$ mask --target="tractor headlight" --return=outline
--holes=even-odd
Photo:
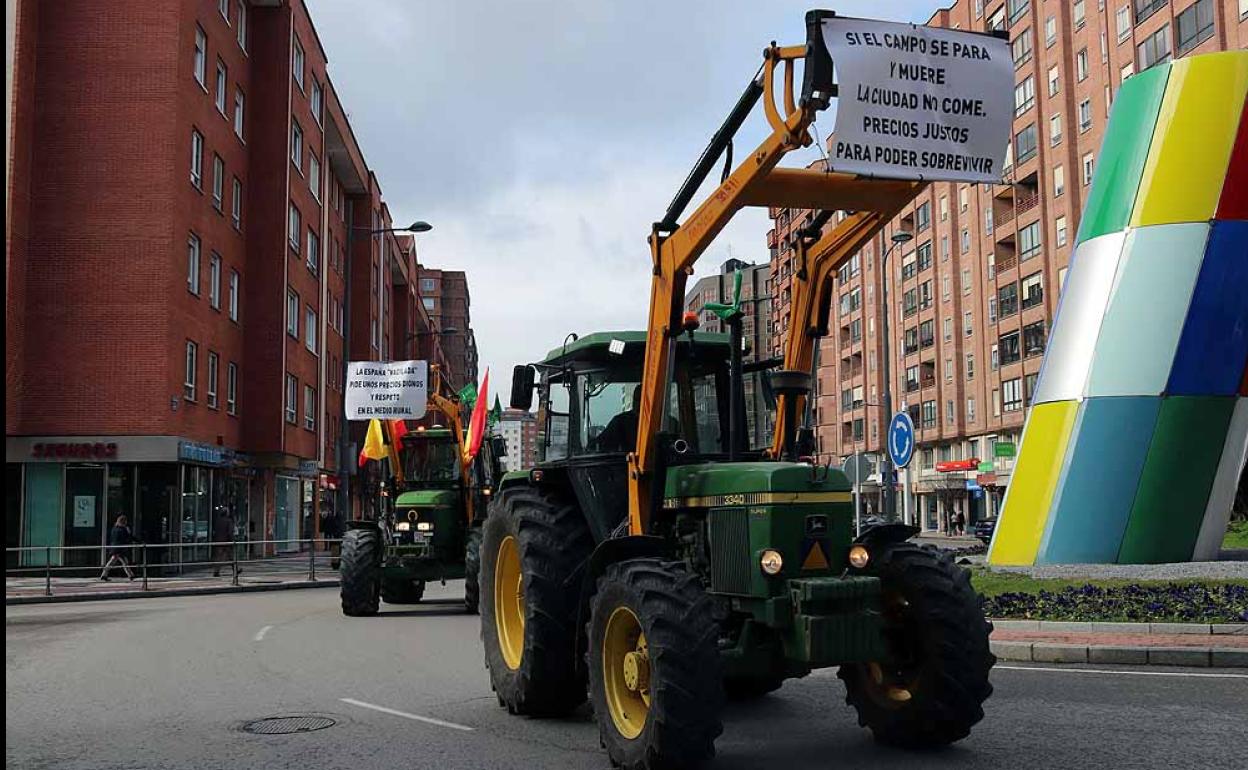
[[[411,523],[404,521],[402,522],[396,522],[396,530],[401,532],[405,532],[411,530]]]
[[[857,569],[862,569],[868,564],[870,557],[869,552],[865,546],[857,544],[849,548],[848,559],[850,565]]]
[[[434,527],[432,522],[418,522],[415,528],[419,531],[426,532],[432,531]]]
[[[760,556],[760,567],[765,574],[770,575],[776,575],[783,569],[783,557],[779,552],[773,549],[765,549]]]

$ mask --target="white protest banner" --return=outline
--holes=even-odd
[[[835,133],[829,163],[833,171],[900,179],[982,182],[1000,182],[1006,149],[1012,137],[1014,69],[1008,41],[994,36],[925,26],[831,16],[823,21],[824,40],[833,61],[839,88]]]
[[[419,419],[425,415],[427,407],[428,364],[423,360],[393,362],[350,362],[345,395],[347,420],[394,419]]]

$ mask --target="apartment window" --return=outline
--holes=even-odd
[[[1087,153],[1082,158],[1082,182],[1083,186],[1087,186],[1091,184],[1094,170],[1094,157],[1093,153]]]
[[[1179,14],[1176,19],[1177,46],[1179,55],[1182,55],[1212,36],[1214,32],[1214,13],[1213,0],[1200,0]]]
[[[370,319],[370,345],[372,349],[377,350],[379,341],[378,338],[378,325],[376,317],[375,318]]]
[[[201,242],[198,236],[193,233],[188,236],[187,286],[190,293],[198,296],[200,292],[200,268]]]
[[[305,88],[305,53],[300,41],[296,38],[294,40],[292,70],[294,79],[302,92]]]
[[[953,336],[952,329],[952,318],[945,318],[943,321],[943,339],[946,341],[951,341]]]
[[[238,321],[239,316],[240,288],[240,274],[235,270],[231,270],[229,285],[229,290],[228,313],[231,321]]]
[[[316,355],[317,349],[318,314],[311,306],[305,307],[305,348]]]
[[[206,36],[202,29],[197,26],[195,32],[195,43],[193,65],[193,73],[196,80],[200,85],[206,89]]]
[[[959,188],[958,194],[959,196],[959,208],[960,212],[966,212],[968,207],[968,197],[969,195],[967,187],[964,186]]]
[[[435,280],[427,278],[423,278],[420,282],[420,288],[422,292],[431,291],[435,291]]]
[[[306,261],[308,269],[315,275],[319,275],[320,247],[319,236],[309,228],[307,236],[307,248]]]
[[[1005,412],[1009,412],[1021,410],[1023,406],[1021,380],[1017,378],[1002,382],[1001,394],[1002,392],[1002,407]]]
[[[1055,16],[1048,16],[1045,21],[1044,26],[1046,47],[1052,46],[1057,41],[1057,24]]]
[[[1134,0],[1136,21],[1137,25],[1157,11],[1167,5],[1167,0]]]
[[[950,256],[950,249],[949,236],[945,235],[941,235],[941,257],[942,261],[947,261]]]
[[[919,342],[921,348],[931,347],[934,343],[934,320],[928,320],[920,323],[918,328]]]
[[[1014,95],[1015,111],[1015,117],[1020,116],[1032,108],[1035,103],[1035,93],[1034,80],[1033,76],[1029,75],[1020,83],[1016,84]]]
[[[945,372],[945,379],[947,382],[952,381],[954,374],[954,369],[952,359],[947,357],[944,362],[945,366],[944,370]]]
[[[1050,142],[1051,146],[1055,146],[1060,143],[1062,136],[1062,118],[1060,113],[1050,116]]]
[[[1116,20],[1117,38],[1119,43],[1125,41],[1130,35],[1132,27],[1130,8],[1129,6],[1121,6],[1116,13]]]
[[[308,430],[315,430],[316,424],[316,394],[314,388],[309,385],[304,385],[304,427]]]
[[[315,120],[318,125],[322,125],[323,121],[323,105],[324,101],[323,94],[323,87],[319,81],[314,77],[312,80],[312,88],[310,100],[310,109]]]
[[[926,241],[919,245],[915,252],[917,268],[917,272],[922,272],[930,268],[932,263],[932,248],[931,241]]]
[[[1045,326],[1045,322],[1042,320],[1027,325],[1023,327],[1023,350],[1026,357],[1044,354],[1045,347],[1046,333]]]
[[[1037,135],[1035,123],[1027,126],[1015,136],[1015,153],[1018,163],[1022,163],[1028,160],[1036,154],[1037,148]]]
[[[991,205],[985,207],[984,214],[985,232],[988,234],[992,234],[994,230],[994,222],[993,209]]]
[[[923,202],[916,210],[916,232],[921,232],[927,229],[930,225],[930,202]]]
[[[206,392],[207,396],[206,401],[208,407],[212,409],[218,409],[218,379],[219,357],[217,353],[209,351],[207,358],[207,377]]]
[[[995,322],[997,318],[997,298],[994,296],[988,298],[987,304],[988,310],[988,321],[991,323]]]
[[[435,309],[435,299],[428,297],[422,297],[422,303],[426,310],[431,311]]]
[[[987,31],[1000,31],[1006,29],[1005,8],[1000,6],[987,21]]]
[[[1108,62],[1108,52],[1107,37],[1106,33],[1102,31],[1099,35],[1100,48],[1101,54],[1101,63],[1104,64]]]
[[[1020,67],[1031,59],[1032,53],[1031,29],[1029,28],[1020,33],[1014,40],[1011,45],[1014,64],[1016,69]]]
[[[953,400],[947,400],[946,405],[946,423],[952,425],[955,421],[955,408]]]
[[[190,402],[195,402],[197,397],[197,343],[188,340],[186,344],[185,359],[184,398]]]
[[[1056,218],[1055,222],[1056,238],[1056,246],[1061,247],[1067,245],[1068,235],[1067,218],[1063,215]]]
[[[303,132],[298,122],[292,120],[291,129],[291,142],[290,153],[291,161],[295,164],[298,171],[302,174],[303,170]]]
[[[315,154],[310,154],[308,160],[308,166],[309,170],[308,177],[309,187],[313,197],[319,204],[321,200],[320,164]]]
[[[1073,11],[1072,16],[1075,29],[1078,30],[1085,26],[1086,20],[1086,12],[1084,0],[1074,0],[1073,5]]]
[[[965,359],[965,364],[966,380],[973,380],[975,375],[974,358],[974,354],[966,354]]]
[[[226,115],[227,70],[226,65],[218,59],[216,71],[215,100],[216,108],[222,116]]]
[[[971,272],[970,268],[963,268],[961,275],[962,295],[969,295],[972,287]]]
[[[297,378],[291,374],[286,374],[285,403],[285,419],[287,423],[295,424],[297,416],[297,406],[298,384]]]
[[[944,301],[948,301],[951,295],[951,281],[949,275],[945,274],[942,278],[942,298]]]
[[[937,414],[936,403],[933,399],[922,403],[922,428],[934,428],[937,424]]]
[[[1035,222],[1019,229],[1019,236],[1018,240],[1019,248],[1019,258],[1021,262],[1038,255],[1041,249],[1041,235],[1039,222]]]
[[[999,316],[1003,318],[1009,317],[1018,311],[1018,290],[1016,284],[1010,283],[999,288],[997,294],[997,300]]]
[[[228,27],[230,23],[229,14],[229,0],[218,0],[218,10]]]
[[[991,393],[992,397],[993,413],[993,417],[999,417],[1001,414],[1001,408],[1000,393],[998,389],[993,389]]]
[[[301,215],[298,209],[292,202],[289,207],[288,222],[288,240],[291,248],[298,252],[300,247],[300,241],[302,229],[301,219]]]
[[[236,176],[232,183],[232,219],[233,227],[237,230],[241,230],[242,200],[242,183]]]
[[[1238,7],[1240,21],[1248,20],[1248,0],[1239,0]]]
[[[1008,19],[1010,25],[1015,24],[1027,10],[1029,6],[1030,0],[1011,0],[1007,3]]]
[[[210,257],[210,281],[209,294],[210,306],[215,309],[220,309],[220,299],[222,263],[221,257],[214,252]]]
[[[1021,357],[1020,338],[1019,332],[1015,331],[1000,336],[998,343],[1000,365],[1006,365],[1019,361]]]
[[[964,336],[969,337],[973,335],[974,328],[973,319],[973,312],[968,311],[964,313]]]
[[[204,139],[198,130],[193,129],[191,139],[191,157],[190,180],[195,187],[202,189],[202,167],[204,148]]]
[[[966,420],[969,422],[974,422],[976,418],[975,410],[976,406],[974,397],[967,397],[966,402]]]
[[[1042,273],[1038,271],[1024,278],[1021,282],[1021,286],[1022,300],[1021,305],[1024,310],[1040,304],[1043,299],[1043,290]]]
[[[1156,31],[1137,46],[1137,57],[1138,69],[1142,71],[1156,64],[1168,62],[1171,58],[1171,51],[1169,31],[1169,25],[1167,24]]]
[[[1055,96],[1060,90],[1060,71],[1058,66],[1053,66],[1048,71],[1048,92],[1049,96]]]
[[[220,156],[214,154],[213,165],[213,174],[212,189],[213,205],[219,213],[223,207],[223,192],[225,172],[224,161]]]
[[[997,344],[993,344],[990,348],[990,366],[991,370],[996,371],[999,367],[999,349]]]
[[[915,365],[906,368],[905,373],[905,385],[907,393],[916,391],[920,388],[919,377],[919,367]]]
[[[286,322],[288,334],[297,339],[299,336],[299,322],[300,302],[298,294],[292,290],[288,290]]]
[[[947,221],[949,213],[948,199],[947,196],[941,196],[939,200],[939,212],[941,221]]]
[[[1080,102],[1078,109],[1079,113],[1080,133],[1085,132],[1091,128],[1092,124],[1092,113],[1090,99],[1085,99]]]
[[[245,96],[241,90],[236,89],[235,96],[233,123],[234,132],[240,140],[244,138],[244,120]]]
[[[227,366],[226,399],[226,412],[232,415],[237,413],[237,365],[231,361]]]
[[[1054,196],[1059,197],[1063,195],[1065,187],[1064,174],[1064,167],[1060,165],[1053,168],[1053,173],[1052,180]]]
[[[968,253],[970,249],[970,238],[969,229],[963,228],[960,234],[960,243],[961,253],[964,254]]]

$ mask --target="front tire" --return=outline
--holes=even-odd
[[[380,530],[373,528],[348,530],[343,537],[340,560],[340,591],[342,611],[347,616],[355,617],[375,615],[379,609],[381,582],[382,539]]]
[[[996,659],[989,649],[990,627],[983,614],[981,599],[971,586],[969,573],[953,564],[952,557],[909,543],[894,543],[873,551],[866,571],[882,579],[886,642],[890,652],[887,660],[841,666],[838,675],[846,684],[846,702],[857,709],[860,725],[871,729],[877,742],[909,748],[929,748],[953,743],[968,736],[972,727],[983,718],[982,703],[993,693],[988,674]]]
[[[512,713],[540,716],[564,715],[585,701],[585,680],[576,668],[576,620],[578,591],[566,585],[592,551],[592,537],[581,511],[554,494],[526,486],[506,488],[493,502],[482,532],[480,585],[485,593],[480,604],[481,630],[486,663],[498,701]]]
[[[479,612],[480,588],[480,552],[482,541],[482,528],[475,526],[470,529],[467,539],[465,558],[465,607],[468,613],[475,614]]]
[[[690,767],[714,755],[714,741],[722,731],[721,714],[724,696],[713,603],[695,576],[686,571],[681,563],[642,557],[610,565],[599,581],[592,601],[587,658],[591,698],[602,741],[614,765],[630,770]]]

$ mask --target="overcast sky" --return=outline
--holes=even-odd
[[[329,58],[330,74],[370,166],[376,172],[396,224],[424,218],[435,230],[418,238],[419,258],[427,266],[468,271],[472,317],[483,368],[491,368],[491,391],[507,395],[512,365],[539,359],[568,334],[643,327],[649,290],[647,234],[761,62],[761,50],[773,39],[783,45],[804,42],[803,18],[809,4],[778,0],[555,0],[455,2],[451,0],[306,0]],[[710,274],[729,256],[757,262],[767,261],[765,209],[748,209],[740,213],[698,263],[696,276]],[[839,13],[924,23],[938,6],[937,2],[846,0],[835,5]],[[737,162],[765,136],[761,104],[735,143]],[[819,156],[812,147],[789,155],[785,165],[804,165]],[[832,122],[824,117],[817,125],[825,138]]]

